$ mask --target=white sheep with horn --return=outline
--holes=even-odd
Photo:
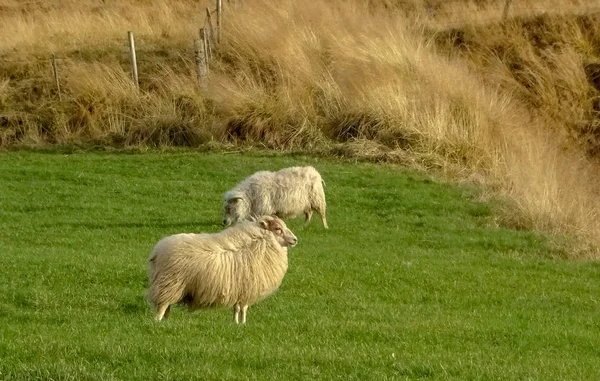
[[[224,212],[223,224],[227,226],[242,220],[261,215],[276,215],[281,218],[292,218],[304,213],[307,226],[310,221],[314,210],[321,216],[323,225],[327,230],[326,211],[326,203],[323,182],[320,174],[312,166],[284,168],[276,172],[260,171],[253,174],[225,193],[223,206]]]
[[[189,310],[221,306],[234,308],[234,319],[236,323],[246,323],[246,313],[249,306],[269,296],[278,289],[288,268],[287,248],[295,246],[298,239],[287,227],[283,221],[274,216],[262,216],[253,221],[245,221],[215,234],[177,234],[162,239],[155,246],[149,257],[149,279],[148,300],[155,310],[157,322],[168,316],[171,305],[178,303],[187,305]]]

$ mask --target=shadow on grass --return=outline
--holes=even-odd
[[[143,302],[134,303],[130,302],[126,303],[121,303],[120,307],[120,311],[124,313],[125,314],[131,314],[138,315],[143,313],[149,310],[150,309],[150,305],[145,301],[145,295],[143,300]]]

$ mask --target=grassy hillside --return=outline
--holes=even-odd
[[[6,0],[0,2],[0,147],[69,145],[115,147],[260,147],[394,162],[441,173],[450,178],[482,184],[492,195],[511,200],[512,205],[499,221],[505,226],[579,236],[583,245],[600,243],[598,153],[598,77],[600,17],[594,2],[570,0],[521,1],[513,7],[506,22],[501,20],[503,1],[431,1],[343,0],[324,2],[259,0],[227,3],[223,42],[217,49],[206,92],[198,89],[192,43],[204,19],[204,9],[213,2],[193,1],[106,1],[101,7],[90,1],[21,2]],[[135,32],[140,74],[140,91],[131,83],[125,36],[128,29]],[[63,100],[59,102],[48,57],[58,55]]]
[[[600,269],[596,263],[560,260],[566,255],[544,235],[491,226],[491,205],[475,201],[473,190],[440,184],[424,176],[386,165],[356,164],[297,156],[271,156],[180,154],[52,154],[13,152],[0,154],[0,316],[0,377],[4,380],[133,380],[336,379],[378,380],[395,379],[597,379],[600,375],[597,315]],[[253,171],[300,164],[316,165],[327,183],[330,230],[325,231],[317,220],[304,230],[300,219],[288,223],[299,238],[299,245],[290,251],[290,270],[276,295],[250,308],[247,326],[234,326],[230,310],[189,312],[177,307],[168,321],[157,325],[144,299],[147,253],[162,236],[179,232],[219,230],[221,193]]]

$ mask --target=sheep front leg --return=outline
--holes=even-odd
[[[242,308],[241,312],[241,316],[242,324],[246,324],[246,317],[247,313],[248,305],[244,305]]]
[[[239,303],[234,305],[234,322],[237,324],[239,324],[239,317],[241,308]],[[244,316],[243,314],[242,316]]]

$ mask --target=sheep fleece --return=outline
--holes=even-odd
[[[225,306],[231,307],[238,303],[251,305],[265,298],[274,292],[280,285],[288,267],[287,249],[278,243],[272,233],[261,228],[255,222],[244,222],[219,233],[211,234],[179,234],[167,237],[158,242],[151,253],[149,261],[149,278],[151,283],[148,293],[148,299],[155,306],[167,303],[183,302],[191,310],[208,307]]]
[[[294,217],[312,208],[324,215],[325,201],[321,175],[312,167],[294,167],[286,168],[276,172],[262,171],[255,173],[226,194],[226,200],[238,194],[244,194],[251,203],[248,215],[276,214],[282,218]]]

